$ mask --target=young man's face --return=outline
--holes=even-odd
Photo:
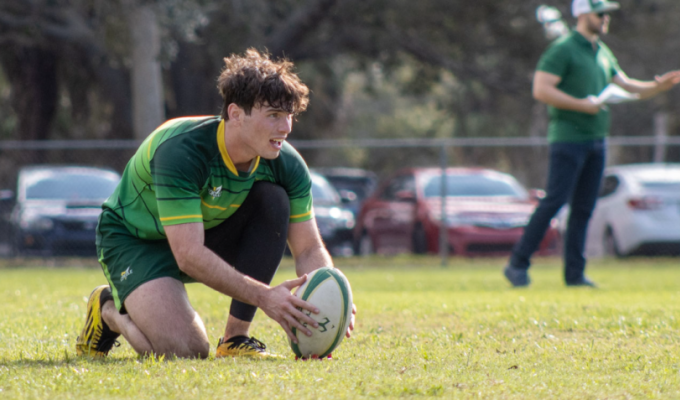
[[[609,14],[605,13],[589,13],[588,16],[588,28],[590,32],[597,35],[606,34],[608,33],[610,18]]]
[[[267,105],[252,108],[250,116],[244,115],[241,133],[241,139],[244,145],[253,153],[253,157],[258,156],[267,159],[274,159],[278,157],[284,141],[290,133],[292,129],[292,115],[285,110],[273,108]]]

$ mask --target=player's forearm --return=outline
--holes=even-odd
[[[639,94],[641,99],[652,97],[656,95],[660,92],[659,88],[656,82],[652,81],[641,81],[629,78],[625,80],[614,81],[625,90],[629,92]]]
[[[240,273],[205,246],[198,246],[190,249],[183,254],[175,254],[179,267],[182,271],[196,280],[217,291],[240,301],[250,304],[258,306],[264,293],[270,287],[262,283]]]
[[[592,102],[585,98],[583,99],[579,99],[564,92],[553,86],[545,85],[538,85],[540,86],[535,86],[533,92],[534,98],[544,103],[559,109],[575,111],[587,113],[593,113],[597,108]]]
[[[320,245],[308,248],[298,254],[295,255],[296,272],[298,276],[309,273],[321,267],[326,266],[333,267],[333,262],[331,257],[322,243]]]

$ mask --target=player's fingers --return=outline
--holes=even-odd
[[[308,314],[302,311],[301,311],[297,308],[292,307],[289,311],[289,313],[296,321],[300,321],[300,323],[304,323],[308,325],[310,325],[316,328],[318,327],[318,322],[315,320]]]
[[[301,285],[305,282],[307,278],[307,274],[305,274],[301,276],[301,277],[283,282],[281,285],[291,290]]]
[[[319,313],[319,309],[315,306],[312,304],[297,297],[292,296],[294,297],[291,298],[291,303],[296,307],[298,307],[311,312],[317,314]]]
[[[288,323],[291,328],[294,327],[299,330],[303,332],[308,336],[311,336],[312,334],[311,330],[306,327],[297,319],[289,315],[288,315],[284,317]]]
[[[283,319],[282,321],[279,321],[280,326],[282,327],[291,341],[297,344],[298,340],[297,339],[293,333],[287,320]]]

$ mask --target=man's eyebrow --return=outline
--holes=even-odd
[[[291,112],[283,108],[272,108],[274,107],[267,109],[267,112],[282,112],[289,113]]]

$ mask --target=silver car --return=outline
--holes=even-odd
[[[680,255],[680,163],[652,163],[623,165],[608,167],[605,171],[597,203],[589,225],[586,249],[586,254],[594,256],[606,255],[623,256],[640,254],[649,255]]]
[[[95,230],[103,201],[112,194],[120,179],[120,174],[111,170],[91,167],[71,166],[29,166],[21,169],[18,174],[17,187],[10,219],[12,234],[12,249],[15,254],[31,254],[43,256],[59,255],[63,254],[95,256]]]

